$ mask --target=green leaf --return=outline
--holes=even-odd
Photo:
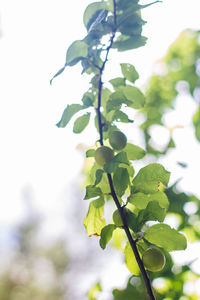
[[[128,210],[128,214],[127,212],[126,217],[127,223],[129,228],[133,230],[134,232],[138,232],[136,231],[137,227],[136,229],[137,225],[137,218],[135,214],[129,209]]]
[[[96,178],[95,181],[94,186],[98,185],[101,181],[103,176],[104,172],[102,169],[98,169],[97,171],[96,169],[96,175],[95,173]]]
[[[86,151],[86,155],[87,159],[89,157],[94,157],[95,149],[90,149]]]
[[[107,8],[106,4],[103,2],[96,2],[89,4],[86,8],[83,16],[83,20],[84,24],[88,31],[90,28],[90,27],[92,24],[97,18],[99,14],[100,13]]]
[[[141,230],[142,226],[148,221],[156,221],[163,222],[166,215],[166,209],[160,207],[160,206],[157,201],[153,201],[149,202],[146,208],[147,209],[142,210],[138,213],[137,220],[137,231]]]
[[[61,120],[55,125],[60,128],[64,128],[68,123],[73,116],[74,114],[83,109],[85,108],[82,105],[78,104],[70,104],[72,105],[67,105],[67,106],[64,111],[62,115]]]
[[[50,81],[50,85],[52,85],[52,82],[54,78],[58,76],[65,70],[66,66],[66,65],[58,71],[51,79]]]
[[[123,92],[126,98],[131,101],[131,104],[129,106],[134,108],[137,109],[142,108],[144,106],[145,102],[145,97],[142,92],[138,88],[131,86],[128,85],[124,87],[121,87],[121,89]]]
[[[79,62],[82,58],[86,58],[88,55],[88,46],[85,42],[78,40],[77,40],[73,42],[68,49],[66,55],[66,65],[72,66]]]
[[[93,185],[89,185],[87,186],[86,187],[86,194],[84,198],[84,200],[86,200],[97,197],[97,196],[101,196],[102,194],[102,192],[100,188],[99,187],[91,186]]]
[[[116,169],[119,164],[122,164],[129,165],[129,162],[126,154],[123,150],[121,153],[120,151],[117,155],[116,154],[110,162],[104,165],[104,169],[107,173],[111,173]]]
[[[121,63],[123,64],[120,64],[122,73],[127,80],[133,83],[139,78],[139,75],[134,66],[130,64],[125,63]]]
[[[125,86],[125,78],[118,77],[110,80],[109,81],[112,85],[115,89],[116,88],[120,86]]]
[[[120,109],[122,104],[124,104],[122,103],[129,105],[127,104],[131,104],[131,102],[127,100],[123,93],[121,91],[117,91],[113,93],[112,93],[109,98],[106,104],[106,111],[109,112],[113,110]]]
[[[114,121],[126,123],[133,123],[134,121],[129,119],[127,114],[126,114],[120,110],[117,110],[113,112],[112,121]]]
[[[138,265],[134,254],[129,242],[127,242],[124,253],[125,253],[125,259],[126,265],[129,271],[136,276],[138,276],[140,274],[140,270]]]
[[[168,199],[165,193],[160,191],[150,194],[145,194],[140,192],[132,194],[129,196],[128,201],[129,202],[134,205],[139,209],[145,209],[149,203],[153,201],[157,201],[160,207],[163,208],[168,209],[169,204]]]
[[[101,282],[97,282],[88,292],[87,295],[90,300],[97,300],[96,296],[100,291],[101,293],[102,289],[100,283]]]
[[[117,227],[117,226],[113,224],[109,224],[105,226],[101,231],[101,237],[99,242],[102,249],[105,249],[107,244],[111,240],[113,232]]]
[[[74,121],[73,132],[76,133],[80,133],[85,129],[89,122],[90,118],[90,113],[87,113],[83,115],[76,119],[75,123]]]
[[[113,48],[117,48],[119,52],[133,49],[138,48],[145,45],[147,40],[147,38],[143,36],[139,35],[129,36],[124,35],[120,35],[117,40],[113,43]]]
[[[104,202],[103,198],[98,198],[100,199],[94,200],[90,203],[88,212],[86,217],[84,220],[84,225],[87,231],[88,236],[90,236],[94,235],[99,236],[101,233],[102,228],[106,225],[105,219],[103,218],[104,216]]]
[[[147,229],[144,234],[144,238],[149,242],[163,248],[167,251],[182,250],[186,249],[187,245],[187,242],[185,236],[181,234],[177,231],[173,229],[168,225],[164,224],[156,224]]]
[[[113,180],[114,187],[117,194],[121,197],[125,192],[130,182],[129,177],[129,175],[127,169],[123,168],[120,168],[118,166],[114,173]]]
[[[127,144],[124,150],[127,154],[128,159],[131,160],[139,160],[143,158],[145,156],[146,152],[141,148],[140,147],[130,143],[127,143]]]
[[[133,181],[133,192],[138,192],[151,193],[159,191],[162,191],[164,188],[164,186],[167,186],[169,181],[170,173],[171,172],[166,171],[164,167],[161,164],[153,163],[141,169],[135,177]]]
[[[193,116],[192,121],[193,119],[193,124],[195,128],[195,134],[198,141],[200,141],[200,105],[199,105],[197,110]]]

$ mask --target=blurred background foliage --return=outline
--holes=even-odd
[[[12,240],[14,240],[14,244],[8,246],[5,252],[1,250],[0,290],[0,300],[23,300],[27,299],[40,300],[44,300],[69,299],[66,294],[67,288],[67,283],[65,279],[65,274],[67,270],[68,262],[68,255],[64,239],[59,239],[49,242],[42,242],[39,237],[41,222],[40,218],[36,215],[32,215],[31,218],[27,218],[12,231]]]
[[[168,52],[165,57],[157,62],[156,67],[156,74],[152,76],[145,88],[146,104],[143,113],[145,116],[145,122],[141,125],[141,129],[143,130],[145,138],[147,152],[156,155],[165,154],[169,148],[175,147],[172,137],[165,149],[161,152],[157,150],[149,144],[151,138],[150,131],[151,126],[156,124],[165,126],[164,121],[163,120],[166,112],[170,109],[174,109],[176,97],[181,94],[185,93],[190,95],[192,100],[196,102],[196,111],[193,117],[193,124],[197,140],[200,141],[200,46],[199,42],[200,36],[200,32],[189,29],[183,31],[174,43],[169,48]],[[171,134],[173,129],[172,127]]]

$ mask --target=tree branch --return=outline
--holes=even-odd
[[[111,192],[112,197],[116,205],[121,217],[123,223],[123,227],[126,233],[127,237],[132,249],[139,267],[146,287],[147,292],[149,296],[150,300],[156,300],[154,295],[153,292],[150,280],[144,266],[139,254],[136,244],[137,242],[133,238],[127,224],[126,218],[124,214],[123,208],[120,204],[114,188],[111,174],[108,173],[107,175]],[[96,109],[98,121],[99,133],[100,137],[99,141],[101,146],[103,146],[103,127],[101,115],[101,100],[103,83],[102,81],[102,77],[108,57],[110,50],[112,47],[114,39],[116,34],[117,26],[116,6],[116,2],[117,1],[113,0],[114,18],[114,27],[112,35],[110,39],[110,42],[106,50],[106,53],[105,58],[102,65],[99,70],[99,74],[98,95],[98,105]]]

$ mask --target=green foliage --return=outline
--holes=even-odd
[[[141,169],[135,177],[133,181],[133,187],[132,191],[133,193],[137,192],[150,193],[154,193],[158,191],[162,191],[164,187],[168,185],[170,174],[168,171],[166,171],[162,165],[154,163],[153,163]]]
[[[143,225],[148,221],[156,221],[163,222],[166,215],[166,209],[160,207],[159,203],[156,201],[150,201],[145,209],[139,211],[136,222],[136,226],[135,231],[138,232],[142,229]]]
[[[193,99],[198,103],[199,101],[198,90],[200,81],[198,71],[199,60],[200,56],[199,31],[188,29],[181,33],[174,43],[170,46],[169,50],[165,57],[161,60],[159,60],[160,68],[159,73],[152,76],[147,86],[145,95],[146,97],[146,103],[143,111],[146,121],[140,126],[145,135],[146,148],[149,153],[157,156],[166,153],[172,144],[170,142],[161,153],[149,145],[150,137],[149,130],[153,124],[158,124],[164,126],[164,115],[168,110],[170,108],[174,108],[177,95],[184,93],[190,93],[192,99]],[[193,122],[195,129],[196,138],[200,141],[199,127],[200,121],[197,104],[197,109],[194,115]],[[181,84],[179,90],[177,87],[179,82]]]
[[[79,62],[82,58],[86,58],[88,55],[88,45],[82,41],[74,41],[68,49],[66,55],[66,65],[72,66]]]
[[[142,159],[145,155],[146,154],[144,150],[138,146],[130,143],[127,143],[126,148],[124,150],[126,153],[129,160],[138,160]]]
[[[99,199],[91,201],[90,203],[88,212],[86,217],[84,220],[84,225],[87,231],[88,236],[90,236],[94,235],[99,236],[101,233],[102,228],[106,225],[105,220],[103,217],[104,215],[104,200],[103,198],[99,198]]]
[[[129,181],[129,176],[128,172],[126,168],[117,167],[117,168],[114,173],[113,178],[113,183],[116,191],[120,198],[123,194],[124,194],[130,182]]]
[[[199,201],[196,197],[175,191],[176,184],[168,188],[170,173],[159,163],[152,163],[140,169],[136,175],[134,171],[134,161],[142,159],[150,154],[156,156],[165,155],[169,149],[175,148],[175,143],[171,135],[168,143],[163,151],[156,150],[150,143],[151,138],[150,131],[152,125],[158,125],[165,126],[163,117],[168,108],[174,108],[174,100],[179,93],[176,82],[188,82],[188,90],[193,98],[197,97],[197,89],[199,85],[199,75],[197,71],[197,66],[200,50],[198,32],[188,30],[182,33],[175,43],[171,46],[167,55],[163,58],[162,63],[166,72],[152,76],[144,94],[135,84],[139,76],[134,66],[128,63],[120,63],[122,76],[109,79],[110,87],[104,86],[103,76],[109,53],[114,49],[120,52],[137,48],[145,45],[147,39],[142,36],[142,29],[145,22],[141,16],[141,10],[152,4],[140,5],[138,0],[131,1],[127,0],[102,0],[88,5],[84,13],[83,21],[87,31],[86,36],[81,40],[73,42],[67,51],[65,67],[56,73],[55,77],[61,74],[67,66],[72,66],[81,61],[82,73],[90,74],[90,86],[81,99],[82,104],[73,104],[67,106],[57,127],[65,127],[73,116],[82,109],[86,109],[86,113],[75,120],[73,129],[74,133],[81,133],[87,126],[91,117],[96,113],[94,125],[99,135],[99,139],[96,144],[86,151],[87,162],[85,167],[86,179],[86,189],[85,200],[92,199],[84,223],[88,236],[95,235],[100,237],[100,248],[105,249],[107,244],[111,241],[121,250],[126,242],[124,251],[126,266],[133,275],[124,290],[113,290],[113,297],[118,300],[127,299],[149,299],[140,280],[141,272],[135,257],[135,251],[141,256],[147,248],[156,246],[162,248],[166,258],[166,264],[163,270],[158,271],[158,275],[150,274],[151,281],[159,276],[166,281],[165,292],[155,288],[156,299],[180,299],[184,294],[184,274],[191,271],[189,265],[176,277],[176,273],[172,268],[174,264],[168,252],[176,250],[184,250],[187,245],[185,236],[179,233],[180,229],[190,240],[198,240],[200,236],[199,224],[200,220],[200,208]],[[119,132],[118,124],[122,123],[134,126],[134,115],[130,117],[123,109],[127,106],[133,114],[138,112],[146,118],[140,128],[144,135],[146,145],[145,150],[136,145],[128,143],[122,147],[115,141],[114,146],[109,138],[114,131]],[[121,217],[119,211],[115,211],[120,217],[120,225],[114,224],[106,224],[104,217],[104,203],[113,200],[118,208],[121,204]],[[199,105],[193,117],[196,137],[200,140],[200,111]],[[177,230],[164,223],[166,215],[173,215],[180,221]],[[106,149],[109,142],[113,149],[109,148],[112,153],[109,157],[97,158],[98,149]],[[184,206],[188,203],[194,203],[197,208],[193,218],[185,211]],[[87,296],[91,299],[96,299],[95,293],[101,290],[98,282]],[[136,244],[136,251],[131,247],[130,238]],[[124,228],[127,235],[124,239]],[[184,167],[183,163],[178,164]]]
[[[113,173],[120,164],[121,164],[129,166],[129,162],[126,154],[123,150],[121,153],[120,151],[117,155],[116,154],[113,158],[109,163],[105,164],[104,169],[107,173]]]
[[[183,250],[186,248],[187,244],[185,236],[179,233],[174,229],[172,229],[169,225],[165,224],[156,224],[148,228],[144,233],[144,238],[149,242],[165,249],[166,251]]]
[[[79,104],[70,104],[72,105],[67,105],[66,109],[64,111],[60,121],[55,125],[60,128],[64,128],[66,126],[73,116],[75,114],[79,111],[83,109],[83,106]]]
[[[112,224],[110,224],[106,225],[106,226],[102,228],[101,233],[101,237],[99,242],[102,249],[105,249],[108,242],[111,240],[113,232],[116,228],[116,225]]]
[[[169,203],[168,199],[165,193],[161,191],[155,192],[153,190],[153,193],[147,193],[147,194],[139,192],[131,194],[128,199],[129,202],[134,205],[139,209],[145,209],[149,203],[153,201],[157,201],[158,202],[160,207],[163,208],[168,209]]]
[[[102,194],[102,192],[100,188],[99,187],[95,187],[95,185],[92,186],[90,185],[86,187],[86,194],[84,198],[84,200],[86,200],[97,197],[97,196],[101,196]]]
[[[96,175],[95,173],[96,178],[95,181],[94,186],[98,185],[101,181],[104,173],[104,171],[100,169],[96,170]]]
[[[8,236],[8,241],[3,245],[6,247],[6,251],[1,246],[1,258],[0,291],[0,300],[15,300],[30,299],[35,300],[39,299],[48,300],[58,300],[56,299],[65,300],[70,299],[68,296],[68,284],[64,283],[66,274],[68,273],[69,257],[66,247],[65,239],[58,238],[60,239],[49,240],[41,234],[41,222],[40,217],[32,210],[27,213],[26,219],[19,224],[15,224]],[[11,239],[12,241],[14,235],[14,243],[10,243]],[[41,243],[41,237],[45,242]]]
[[[137,263],[136,259],[134,255],[131,247],[129,242],[127,242],[124,252],[125,256],[125,259],[126,265],[128,269],[133,275],[138,276],[140,273],[140,269]]]
[[[123,64],[125,63],[121,64],[120,63],[121,67],[122,73],[127,80],[133,83],[139,78],[139,75],[136,70],[134,66],[130,64]]]
[[[132,275],[129,279],[127,285],[125,289],[120,289],[122,290],[116,289],[113,290],[113,294],[114,300],[122,300],[127,299],[125,300],[140,299],[148,299],[148,296],[145,294],[144,287],[140,279],[139,278]]]
[[[128,106],[133,107],[131,108],[139,109],[143,107],[145,103],[145,98],[142,92],[136,87],[127,85],[127,86],[121,88],[125,97],[130,101],[128,104]]]
[[[87,295],[90,300],[97,300],[97,297],[95,297],[99,294],[98,293],[102,291],[101,285],[100,282],[98,282],[89,290]]]

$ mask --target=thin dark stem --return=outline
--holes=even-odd
[[[137,241],[133,239],[131,233],[127,224],[126,218],[123,211],[124,207],[120,205],[120,203],[117,196],[114,188],[111,174],[108,173],[107,175],[111,192],[112,197],[118,209],[123,223],[123,227],[126,233],[127,237],[132,249],[139,267],[149,296],[150,300],[156,300],[154,295],[153,292],[150,280],[146,271],[143,264],[136,246]],[[103,127],[101,113],[101,103],[102,89],[103,85],[102,78],[103,72],[105,68],[106,63],[108,59],[108,55],[113,43],[116,33],[117,24],[116,7],[116,2],[117,1],[113,0],[114,16],[114,27],[112,35],[110,39],[110,42],[106,50],[106,53],[105,58],[102,65],[99,69],[99,73],[98,94],[98,105],[96,109],[98,121],[99,133],[100,137],[99,141],[101,146],[103,146]]]
[[[140,257],[139,253],[137,249],[136,243],[138,243],[133,238],[127,224],[126,218],[124,214],[123,209],[120,204],[114,188],[112,179],[111,174],[107,174],[108,179],[111,191],[111,194],[116,205],[118,209],[123,223],[123,227],[125,231],[130,244],[134,254],[139,267],[145,284],[147,291],[151,300],[156,300],[152,290],[151,283],[147,273],[145,269],[142,261]]]

